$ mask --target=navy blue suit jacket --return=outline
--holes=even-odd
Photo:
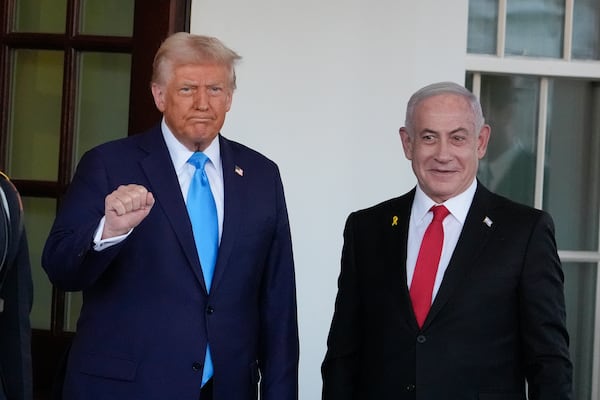
[[[224,213],[223,232],[210,294],[206,290],[184,201],[170,157],[159,126],[145,133],[98,146],[83,156],[51,231],[43,253],[43,265],[53,283],[65,291],[83,290],[83,306],[68,361],[64,389],[64,399],[198,399],[205,351],[209,340],[214,366],[214,399],[257,400],[258,382],[264,400],[297,399],[298,342],[294,270],[289,226],[282,184],[277,166],[259,153],[219,136],[224,178]],[[157,199],[150,213],[122,243],[99,252],[92,249],[92,237],[104,212],[104,198],[119,186],[132,183],[144,185]]]
[[[341,273],[335,311],[328,341],[328,350],[322,367],[324,400],[484,400],[525,400],[527,379],[530,400],[571,400],[572,367],[569,357],[563,289],[563,275],[555,244],[553,221],[546,212],[524,206],[492,193],[479,184],[441,285],[422,328],[418,327],[410,300],[406,271],[407,240],[410,214],[415,191],[350,215],[345,228]]]

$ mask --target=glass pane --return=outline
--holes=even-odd
[[[75,134],[76,140],[75,161],[78,161],[83,153],[98,144],[111,140],[127,136],[128,124],[131,56],[126,54],[104,53],[82,53],[80,61],[80,77],[77,104],[78,104],[76,129]]]
[[[544,185],[544,208],[550,211],[555,218],[558,248],[565,250],[581,250],[598,251],[598,227],[600,200],[600,83],[569,79],[550,80],[548,114],[548,135],[546,152],[547,170]]]
[[[484,0],[476,1],[470,0],[469,5],[468,34],[468,42],[467,47],[469,53],[496,54],[498,15],[498,0]]]
[[[84,0],[80,3],[82,7],[80,25],[81,25],[80,32],[84,34],[96,35],[119,36],[131,37],[133,32],[134,0]]]
[[[66,21],[67,0],[19,0],[15,2],[15,32],[54,33],[65,33]]]
[[[76,330],[77,321],[79,317],[82,304],[82,292],[71,292],[65,294],[65,313],[64,330],[70,332],[75,332]]]
[[[43,199],[39,198],[23,197],[24,217],[25,225],[28,241],[31,266],[34,286],[34,301],[31,314],[32,328],[49,330],[51,325],[52,291],[52,287],[45,272],[41,266],[41,256],[44,244],[47,238],[55,216],[56,202],[54,199]]]
[[[536,56],[561,58],[562,56],[565,7],[564,0],[507,0],[506,47],[505,51],[507,55]]]
[[[11,108],[9,134],[9,173],[15,179],[26,179],[56,181],[58,173],[58,163],[60,128],[63,72],[63,52],[39,50],[15,50],[14,55],[14,70],[12,80]]]
[[[595,301],[595,291],[597,275],[597,264],[584,264],[564,263],[563,267],[565,278],[565,297],[567,317],[567,327],[570,338],[570,351],[574,369],[574,399],[591,399],[593,356]]]
[[[533,206],[534,202],[537,137],[537,118],[539,83],[537,78],[518,76],[481,75],[481,102],[486,121],[492,128],[486,156],[481,160],[478,175],[483,184],[493,191],[519,202]]]
[[[574,11],[573,42],[572,57],[578,59],[600,59],[600,2],[597,0],[578,0],[574,2]]]

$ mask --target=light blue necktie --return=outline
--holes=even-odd
[[[205,172],[205,165],[209,158],[203,152],[195,152],[187,162],[193,165],[196,169],[189,187],[187,198],[187,207],[193,231],[193,234],[203,273],[205,283],[207,291],[210,291],[217,256],[218,246],[218,221],[216,207],[207,176]],[[202,386],[213,376],[213,367],[209,345],[207,345],[205,360],[202,379]]]

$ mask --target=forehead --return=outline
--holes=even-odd
[[[424,99],[418,103],[415,110],[416,124],[422,128],[426,129],[431,125],[439,127],[446,127],[450,129],[454,129],[460,127],[474,128],[474,115],[470,104],[467,99],[462,96],[455,94],[440,94]]]
[[[229,77],[230,72],[227,66],[219,64],[183,64],[174,66],[173,71],[173,79],[195,80],[202,81],[206,80],[215,81],[227,81]]]

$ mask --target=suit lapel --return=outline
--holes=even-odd
[[[150,184],[149,190],[153,192],[157,205],[162,209],[180,243],[186,258],[196,277],[206,292],[206,287],[203,278],[193,236],[191,225],[185,204],[174,168],[160,129],[158,126],[150,135],[145,135],[139,146],[147,152],[147,156],[140,161],[142,167]]]
[[[223,276],[234,246],[235,241],[238,236],[239,225],[242,220],[242,206],[244,201],[247,197],[241,184],[244,178],[243,173],[238,172],[240,167],[243,170],[251,166],[236,165],[235,155],[230,142],[226,139],[219,135],[223,173],[224,195],[224,210],[223,231],[218,253],[217,261],[211,286],[213,290],[217,288]]]
[[[390,282],[394,287],[394,291],[398,296],[397,300],[401,311],[400,313],[404,318],[406,324],[418,331],[418,328],[412,307],[407,282],[406,262],[407,254],[407,241],[412,203],[414,199],[415,189],[398,199],[398,202],[394,203],[389,212],[384,218],[384,222],[389,228],[389,234],[385,236],[386,243],[381,247],[388,250],[385,260],[398,260],[389,264],[390,271],[385,274],[390,277]]]
[[[490,234],[494,228],[492,221],[488,215],[492,207],[492,194],[478,182],[477,189],[458,241],[443,278],[442,282],[423,327],[425,329],[446,304],[460,284],[465,276],[476,264],[475,260],[482,250],[489,237]]]

